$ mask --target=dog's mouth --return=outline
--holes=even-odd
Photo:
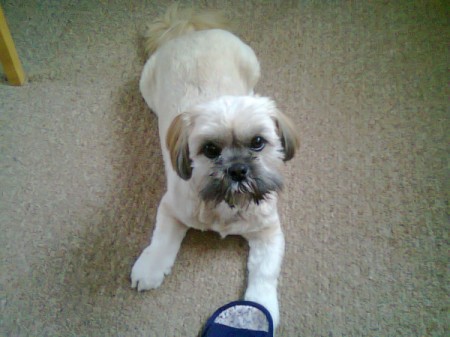
[[[210,178],[200,193],[203,200],[207,202],[214,202],[216,205],[224,201],[232,208],[237,206],[241,207],[245,207],[253,203],[259,205],[262,201],[266,200],[270,193],[280,191],[282,188],[282,180],[274,175],[266,174],[252,175],[248,175],[243,179],[237,181],[228,174],[213,172],[210,176]]]

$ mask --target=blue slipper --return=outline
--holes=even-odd
[[[273,337],[273,323],[272,318],[268,310],[258,303],[247,301],[234,301],[220,308],[210,317],[205,325],[202,335],[202,337]]]

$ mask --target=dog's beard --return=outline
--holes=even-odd
[[[283,183],[280,175],[272,173],[260,168],[253,158],[252,162],[248,165],[249,169],[249,173],[245,179],[241,181],[234,181],[227,173],[227,165],[223,165],[221,160],[217,161],[204,186],[200,192],[201,197],[204,201],[213,203],[217,205],[223,201],[227,203],[232,208],[237,206],[241,207],[245,207],[253,203],[258,204],[266,199],[270,193],[279,191],[283,188]]]

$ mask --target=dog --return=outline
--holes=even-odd
[[[140,90],[148,106],[157,115],[167,182],[167,190],[158,207],[155,227],[150,245],[144,249],[132,268],[131,277],[132,288],[142,291],[159,287],[171,269],[188,228],[217,231],[222,237],[229,235],[241,235],[248,240],[250,248],[248,262],[248,284],[244,299],[258,302],[268,309],[276,326],[279,321],[277,286],[285,243],[277,209],[277,197],[283,186],[283,179],[280,170],[284,163],[292,158],[298,149],[299,142],[293,122],[278,109],[272,99],[254,94],[254,88],[260,76],[260,66],[253,50],[225,28],[224,20],[218,13],[185,11],[172,6],[164,16],[150,26],[147,48],[151,54],[143,69],[140,81]]]

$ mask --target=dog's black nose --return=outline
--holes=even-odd
[[[228,174],[231,178],[234,181],[238,182],[242,181],[246,178],[248,171],[248,166],[244,164],[238,163],[237,163],[232,165],[232,166],[228,168]]]

